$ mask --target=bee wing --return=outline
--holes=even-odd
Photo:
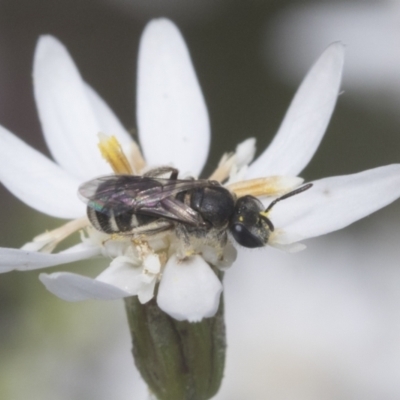
[[[175,199],[174,196],[183,191],[218,184],[205,180],[177,180],[154,178],[141,176],[125,175],[112,175],[98,178],[85,183],[79,187],[79,194],[82,199],[87,205],[95,210],[108,215],[119,215],[126,212],[130,212],[152,216],[172,219],[193,225],[198,225],[202,223],[202,219],[198,213],[183,203]]]
[[[145,206],[140,208],[140,213],[148,215],[161,217],[165,218],[194,226],[204,225],[204,221],[200,214],[182,202],[178,200],[173,197],[169,197],[164,199],[155,207],[147,207]]]
[[[111,175],[97,178],[82,184],[77,191],[81,199],[91,208],[107,215],[118,215],[132,210],[135,197],[142,191],[148,189],[151,184],[148,180],[138,176],[124,175]]]
[[[176,195],[181,192],[203,187],[212,186],[219,183],[206,180],[176,180],[153,178],[147,178],[157,184],[140,191],[135,199],[135,206],[140,208],[143,207],[150,207],[158,202]],[[144,180],[147,177],[143,177]]]

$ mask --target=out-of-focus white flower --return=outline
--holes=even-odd
[[[62,264],[101,255],[112,258],[110,266],[94,279],[66,272],[40,275],[40,279],[53,294],[70,301],[89,299],[113,299],[136,295],[143,304],[153,297],[155,285],[160,282],[157,300],[159,307],[176,319],[194,321],[214,315],[218,307],[222,286],[210,264],[216,268],[229,266],[235,260],[235,251],[229,242],[223,253],[223,260],[218,259],[212,245],[196,248],[193,255],[182,257],[173,233],[166,238],[155,237],[138,243],[127,237],[116,237],[95,231],[85,217],[85,205],[78,200],[76,192],[80,184],[97,176],[113,173],[97,151],[97,134],[102,131],[115,135],[134,173],[141,174],[145,165],[138,148],[104,101],[83,81],[65,48],[54,38],[46,36],[40,39],[35,55],[34,72],[34,91],[45,139],[56,162],[51,161],[21,141],[4,128],[0,128],[0,180],[14,195],[37,210],[56,217],[74,220],[54,231],[41,235],[20,249],[0,249],[0,272],[15,270],[29,270]],[[210,137],[208,113],[186,46],[177,28],[169,20],[162,19],[149,22],[141,39],[138,70],[137,116],[139,136],[147,166],[172,165],[184,173],[199,176],[207,157]],[[226,183],[230,189],[241,179],[266,178],[273,188],[269,194],[276,196],[300,185],[303,180],[296,177],[311,159],[322,138],[335,105],[339,89],[343,62],[343,46],[336,42],[322,54],[301,84],[271,145],[251,164],[254,153],[254,140],[250,139],[239,145],[233,155],[226,155],[211,178]],[[400,165],[390,165],[352,175],[322,179],[314,182],[312,189],[277,204],[268,214],[276,227],[268,243],[277,247],[298,250],[298,241],[340,229],[392,202],[400,196]],[[60,240],[80,229],[84,229],[81,243],[60,253],[51,253]]]
[[[301,77],[301,73],[307,68],[309,60],[330,42],[340,40],[347,45],[344,81],[347,89],[351,89],[366,93],[385,93],[385,98],[392,96],[398,101],[400,94],[400,48],[399,44],[400,28],[400,5],[398,1],[386,0],[382,0],[374,2],[363,2],[357,1],[298,4],[281,11],[267,27],[267,40],[268,62],[278,73],[295,82]],[[367,96],[363,101],[376,102],[377,96]]]

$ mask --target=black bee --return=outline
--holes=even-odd
[[[151,171],[143,176],[125,175],[110,175],[91,180],[80,186],[79,193],[87,205],[87,215],[92,225],[97,229],[108,234],[130,235],[134,237],[143,237],[174,229],[176,234],[190,245],[195,240],[211,244],[216,241],[219,247],[223,247],[227,240],[228,230],[237,242],[244,247],[253,248],[265,246],[274,227],[267,214],[277,202],[302,192],[310,188],[312,184],[305,185],[276,199],[265,209],[260,200],[250,195],[238,198],[218,182],[204,179],[177,179],[178,171],[168,167],[162,167]],[[169,178],[163,178],[164,174],[169,174]]]

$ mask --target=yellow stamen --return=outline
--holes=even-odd
[[[146,165],[145,161],[138,145],[135,141],[132,141],[127,152],[127,157],[129,160],[133,170],[134,175],[135,174],[141,174]]]
[[[274,196],[281,195],[288,192],[299,185],[304,181],[300,178],[296,177],[288,177],[272,176],[270,177],[253,179],[230,184],[226,186],[230,191],[235,193],[239,197],[247,195],[251,195],[256,197],[267,196]]]
[[[52,252],[57,245],[62,241],[74,233],[90,225],[90,223],[86,216],[78,219],[70,221],[60,227],[50,231],[48,231],[39,235],[34,238],[32,243],[37,243],[38,247],[37,251],[46,252]]]
[[[222,157],[216,169],[211,175],[208,180],[214,180],[219,182],[223,182],[224,181],[228,178],[232,168],[235,162],[236,157],[234,153],[227,153],[222,156]]]
[[[115,136],[108,136],[104,134],[100,133],[99,136],[99,142],[98,146],[103,157],[110,165],[113,170],[116,174],[132,174],[133,172],[131,166],[122,149],[120,144]]]

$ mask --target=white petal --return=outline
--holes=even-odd
[[[228,242],[223,249],[223,254],[221,260],[220,253],[214,247],[210,246],[205,246],[201,248],[201,254],[204,260],[208,263],[212,265],[217,266],[220,270],[224,270],[231,266],[236,260],[237,256],[237,251],[231,242]]]
[[[166,165],[171,163],[183,172],[189,171],[195,175],[199,174],[206,160],[208,154],[210,137],[210,127],[207,109],[193,67],[188,50],[179,31],[173,23],[166,19],[158,19],[150,22],[145,29],[141,39],[138,64],[137,118],[140,138],[146,160],[151,165]]]
[[[174,254],[168,261],[165,268],[159,288],[157,298],[157,303],[162,310],[177,320],[188,320],[192,322],[199,321],[206,317],[210,317],[214,316],[218,308],[220,295],[222,291],[222,284],[210,267],[201,257],[197,255],[184,260],[178,260]]]
[[[4,186],[19,199],[31,207],[46,214],[61,218],[73,218],[80,217],[85,214],[85,205],[78,199],[77,190],[80,182],[72,177],[58,166],[34,149],[29,146],[4,128],[0,126],[0,179]]]
[[[143,285],[138,294],[138,298],[141,304],[144,304],[151,300],[154,296],[154,292],[156,281],[157,283],[157,279],[154,275],[151,281],[146,284],[143,284]]]
[[[337,100],[340,84],[344,59],[344,46],[340,43],[334,43],[327,48],[311,69],[303,81],[294,98],[275,137],[270,145],[249,168],[247,176],[251,178],[273,175],[288,175],[297,176],[309,162],[317,149],[327,127]]]
[[[92,299],[101,300],[112,300],[130,296],[130,294],[112,285],[87,277],[73,273],[63,272],[56,272],[58,273],[48,274],[42,273],[38,276],[40,280],[51,293],[64,300],[73,302]]]
[[[302,251],[306,249],[306,245],[302,243],[297,242],[293,243],[287,243],[273,242],[275,241],[270,240],[268,243],[270,246],[287,253],[296,253]],[[285,242],[285,236],[283,235],[284,236],[281,235],[278,240],[280,239],[284,242]],[[282,239],[283,236],[283,241]]]
[[[160,272],[161,266],[161,262],[159,256],[156,254],[149,254],[143,259],[143,264],[145,271],[151,274],[157,274]]]
[[[44,36],[39,39],[35,54],[33,74],[34,82],[34,91],[40,119],[47,144],[53,156],[57,162],[73,175],[82,179],[88,179],[111,172],[110,166],[101,158],[97,145],[98,141],[97,134],[101,131],[101,127],[87,94],[87,88],[67,50],[58,40],[50,36]]]
[[[53,254],[34,252],[36,251],[29,251],[18,249],[4,248],[0,248],[0,273],[16,270],[23,271],[32,270],[64,264],[73,262],[93,257],[100,254],[100,248],[83,246],[79,245],[60,253]]]
[[[110,136],[112,135],[116,136],[116,137],[122,146],[129,146],[133,140],[131,136],[122,125],[121,123],[115,114],[105,101],[99,95],[94,89],[87,84],[85,84],[86,93],[101,129],[101,132],[106,134]]]
[[[96,280],[112,285],[119,288],[124,291],[130,293],[130,295],[137,295],[142,285],[141,275],[143,270],[144,269],[140,267],[131,262],[130,258],[123,256],[121,256],[114,259],[111,263],[109,267],[103,271],[100,275],[96,277]]]
[[[256,151],[256,139],[254,138],[249,138],[237,145],[235,152],[237,169],[238,168],[239,169],[244,166],[249,164],[253,159]]]
[[[342,228],[384,207],[400,197],[400,164],[393,164],[350,175],[327,178],[313,182],[313,187],[309,190],[278,203],[271,211],[271,220],[277,229],[278,243],[289,243],[308,238],[325,234]],[[283,230],[282,238],[279,238],[279,230]]]

